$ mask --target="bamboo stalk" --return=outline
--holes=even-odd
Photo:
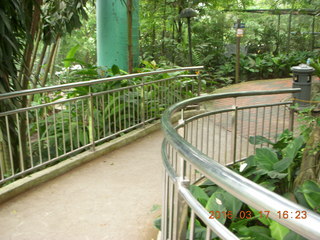
[[[35,82],[33,87],[34,89],[39,81],[39,78],[43,62],[48,48],[48,44],[45,43],[42,49],[42,50],[39,62],[37,68],[35,75]]]
[[[54,43],[50,53],[49,60],[46,66],[45,72],[43,77],[41,81],[41,86],[44,87],[47,81],[49,72],[52,64],[54,55],[58,44],[59,38],[60,40],[60,36],[59,34],[56,38],[56,39],[55,43]]]
[[[55,49],[53,59],[51,64],[50,75],[51,79],[52,79],[54,75],[55,63],[57,56],[58,51],[59,51],[61,40],[61,38],[59,38],[57,42],[57,45]]]

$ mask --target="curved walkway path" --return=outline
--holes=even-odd
[[[151,209],[161,204],[162,186],[162,164],[160,152],[162,133],[158,131],[122,148],[79,167],[58,178],[43,184],[0,205],[0,239],[12,240],[16,239],[23,240],[53,240],[57,239],[80,240],[147,240],[156,239],[157,230],[153,226],[153,221],[160,213],[159,209],[152,213]],[[235,85],[219,90],[219,92],[282,89],[291,87],[291,79],[279,80],[253,81]],[[265,98],[253,97],[240,100],[254,103],[266,102]],[[232,105],[232,102],[224,101],[215,103],[216,108]]]
[[[153,226],[153,220],[159,215],[160,211],[152,213],[151,210],[156,204],[161,205],[162,185],[162,164],[160,152],[162,133],[158,131],[146,137],[113,152],[81,166],[60,177],[43,184],[0,205],[0,239],[7,240],[106,240],[147,240],[156,239],[157,231]]]

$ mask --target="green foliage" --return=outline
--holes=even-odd
[[[320,58],[316,59],[312,59],[310,65],[315,69],[315,73],[319,78],[320,76]]]
[[[266,138],[261,136],[250,137],[250,143],[255,145],[268,144],[271,148],[264,147],[256,149],[256,154],[249,157],[240,165],[245,164],[245,168],[239,171],[239,163],[230,168],[235,171],[268,189],[284,196],[290,195],[292,199],[294,193],[297,202],[302,205],[315,211],[320,212],[320,185],[312,181],[306,181],[301,186],[296,189],[292,188],[293,177],[299,170],[301,155],[305,143],[304,136],[293,138],[292,133],[287,130],[277,137],[277,141],[273,142]],[[245,204],[219,187],[208,179],[204,183],[198,186],[190,186],[190,189],[195,198],[209,211],[213,211],[217,213],[213,215],[222,223],[242,239],[270,239],[283,240],[296,239],[305,239],[277,222],[269,218],[267,213],[261,214],[261,212]],[[197,233],[195,239],[204,239],[205,227],[196,218],[196,228]],[[245,214],[246,216],[242,218],[240,216]],[[232,215],[227,213],[232,211]]]
[[[288,229],[277,222],[276,221],[272,221],[269,227],[271,233],[271,237],[276,240],[280,240],[284,239],[285,236],[289,233],[289,229]]]
[[[42,6],[43,18],[43,39],[45,43],[50,44],[55,40],[57,35],[63,35],[67,33],[71,33],[75,29],[79,28],[82,24],[81,22],[81,18],[87,19],[87,15],[85,9],[86,4],[87,0],[67,0],[55,1],[45,0]]]
[[[67,91],[61,92],[56,92],[49,95],[43,94],[35,96],[32,103],[34,106],[46,103],[51,103],[63,98],[66,99],[83,98],[83,100],[76,100],[68,103],[51,105],[47,107],[38,109],[29,113],[29,118],[31,123],[30,136],[37,137],[38,141],[33,141],[31,147],[34,152],[33,157],[35,166],[40,163],[40,159],[44,162],[50,159],[59,157],[71,151],[90,144],[93,140],[97,140],[108,137],[112,139],[118,136],[119,132],[142,123],[143,119],[148,120],[158,119],[163,111],[170,105],[183,99],[195,96],[193,89],[197,86],[197,81],[187,78],[180,78],[174,81],[163,83],[157,83],[156,80],[161,80],[188,73],[186,72],[174,72],[172,73],[165,73],[147,77],[121,80],[109,81],[100,84],[96,84],[90,87],[86,86],[75,87]],[[83,81],[126,74],[115,65],[110,68],[100,68],[84,63],[82,68],[78,69],[72,68],[80,61],[72,57],[76,52],[76,46],[68,55],[68,67],[61,75],[61,82],[70,82],[74,80]],[[146,72],[151,69],[146,68],[136,69],[140,72]],[[88,97],[90,93],[95,94],[105,92],[102,94],[93,96],[92,100]],[[152,66],[156,69],[157,67],[148,62],[144,62],[148,67]],[[121,88],[126,88],[126,90],[114,91]]]
[[[72,62],[76,60],[75,57],[75,55],[77,51],[80,47],[80,45],[78,44],[76,45],[72,48],[70,50],[67,54],[66,59],[64,61],[64,67],[67,68],[71,66]]]
[[[320,184],[310,180],[306,180],[296,191],[296,194],[301,193],[303,196],[302,200],[300,197],[300,201],[303,203],[307,203],[307,206],[317,212],[320,213]]]
[[[289,77],[291,73],[291,67],[306,62],[308,58],[317,56],[317,53],[307,52],[303,51],[301,52],[297,51],[287,54],[281,54],[275,55],[270,53],[241,55],[240,62],[241,66],[240,71],[241,80],[245,81],[248,80],[265,79],[276,78]],[[235,70],[235,63],[234,56],[222,60],[218,66],[214,67],[209,67],[208,71],[212,72],[214,79],[219,82],[223,84],[223,79],[231,79],[231,83],[234,76]]]

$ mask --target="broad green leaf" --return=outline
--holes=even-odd
[[[161,217],[159,217],[155,219],[153,223],[155,228],[159,229],[160,231],[161,229]]]
[[[204,189],[204,190],[208,196],[210,196],[220,188],[217,186],[209,186],[205,188]]]
[[[259,211],[249,206],[250,210],[252,211],[259,221],[268,226],[271,224],[272,220],[264,214],[261,215]]]
[[[255,160],[257,161],[257,164],[259,168],[270,171],[273,169],[273,166],[278,160],[277,156],[271,149],[267,148],[260,148],[256,150]]]
[[[249,239],[262,240],[272,240],[272,238],[270,236],[270,230],[264,227],[260,226],[254,226],[250,227],[242,226],[238,229],[237,230],[239,234],[241,238],[242,236],[244,240],[245,239],[248,239],[249,236]]]
[[[248,164],[246,168],[248,168],[252,166],[256,166],[257,162],[256,164],[255,156],[253,155],[250,156],[244,161]]]
[[[307,180],[301,186],[299,190],[299,192],[303,193],[303,195],[310,208],[320,211],[320,185],[313,181],[309,180]]]
[[[227,210],[227,211],[231,211],[234,218],[238,215],[238,213],[240,210],[243,204],[242,201],[241,201],[229,193],[228,192],[224,192],[224,201],[223,203]]]
[[[273,145],[274,143],[268,139],[262,136],[250,136],[249,139],[249,143],[255,145],[264,144],[262,143],[267,143]]]
[[[271,191],[275,191],[274,190],[276,187],[274,183],[273,184],[272,180],[268,180],[268,182],[264,182],[260,183],[260,185]]]
[[[76,46],[72,47],[69,51],[66,56],[66,59],[64,61],[64,67],[68,68],[69,67],[71,66],[72,62],[72,60],[66,60],[69,59],[73,59],[77,51],[80,47],[80,46],[78,43]]]
[[[287,146],[290,141],[291,143],[292,135],[293,135],[292,132],[291,132],[287,129],[281,133],[277,138],[278,139],[276,143],[275,143],[273,147],[275,148],[273,149],[277,149],[281,150],[285,148],[287,147],[285,146]]]
[[[284,237],[289,233],[289,229],[283,226],[277,222],[276,221],[272,221],[269,228],[270,228],[272,238],[276,240],[283,240]]]
[[[233,231],[239,231],[237,230],[243,227],[246,227],[248,223],[254,219],[256,218],[252,218],[246,219],[247,218],[241,219],[240,218],[233,220],[233,221],[230,225],[229,229],[231,229]]]
[[[296,138],[285,147],[282,152],[284,157],[287,158],[289,158],[293,160],[296,156],[298,152],[305,142],[303,138],[303,136],[300,136]]]
[[[227,210],[225,206],[224,205],[224,196],[222,192],[215,192],[209,199],[207,203],[205,208],[210,212],[210,211],[219,212],[220,214],[219,218],[216,219],[221,223],[224,224],[226,220],[226,214],[225,214]],[[224,211],[224,215],[223,213]]]
[[[285,170],[290,166],[294,159],[293,158],[285,157],[285,158],[278,162],[274,164],[273,169],[278,172],[281,172]]]
[[[289,174],[285,173],[281,173],[274,171],[270,171],[269,173],[268,171],[268,176],[273,179],[282,179],[284,178]]]
[[[198,186],[194,185],[191,185],[190,188],[190,190],[193,196],[204,206],[205,206],[209,198],[208,196],[203,189]]]
[[[194,238],[197,239],[205,239],[206,233],[206,228],[203,226],[202,226],[200,222],[196,219],[194,225],[195,223],[195,227]],[[186,239],[189,239],[190,237],[190,220],[189,223],[188,229],[189,231],[187,233]]]
[[[251,234],[250,234],[254,239],[259,240],[272,240],[271,236],[270,235],[270,230],[267,228],[260,226],[254,226],[247,228],[250,230]]]
[[[290,232],[285,236],[283,240],[306,240],[305,238],[296,233],[291,230],[289,230]]]
[[[118,66],[117,65],[113,65],[111,69],[112,70],[112,74],[115,75],[120,74],[120,70]]]
[[[307,208],[309,207],[309,206],[305,198],[303,193],[300,192],[300,188],[297,188],[299,189],[295,190],[294,194],[296,199],[299,204]]]

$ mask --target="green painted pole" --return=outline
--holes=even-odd
[[[115,64],[121,69],[128,71],[129,67],[129,63],[128,59],[129,53],[128,42],[128,23],[126,2],[118,0],[97,0],[96,4],[97,22],[97,66],[105,66],[110,68]],[[132,0],[133,4],[132,19],[132,47],[133,63],[134,67],[138,65],[139,53],[139,6],[139,0]]]

